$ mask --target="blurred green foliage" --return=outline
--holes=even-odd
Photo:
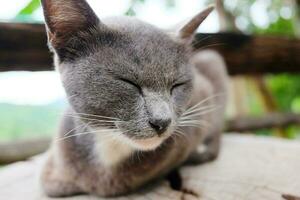
[[[256,27],[254,27],[254,32],[258,34],[273,35],[282,35],[291,37],[295,37],[295,33],[296,33],[294,24],[293,24],[292,20],[288,20],[281,17],[279,17],[277,21],[273,23],[269,23],[271,24],[267,27],[269,28],[264,29]]]
[[[300,100],[300,76],[298,75],[284,74],[280,75],[269,75],[266,77],[267,83],[272,92],[276,102],[280,110],[283,111],[291,112],[291,111],[295,112],[299,112]]]
[[[46,135],[53,135],[56,131],[58,122],[61,116],[62,110],[63,112],[64,105],[60,103],[54,103],[49,105],[41,106],[15,105],[11,104],[0,104],[0,141],[5,141],[25,138],[45,136]]]

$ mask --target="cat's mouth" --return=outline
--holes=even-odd
[[[132,132],[127,130],[132,130],[132,128],[119,126],[121,125],[116,123],[116,127],[120,130],[122,130],[120,132],[123,136],[124,141],[129,145],[138,150],[146,151],[150,151],[155,149],[161,145],[168,137],[170,137],[173,130],[172,126],[168,127],[165,131],[159,134],[158,135],[156,131],[149,128],[145,130],[141,130],[137,132]]]
[[[171,136],[172,130],[167,130],[164,134],[160,135],[156,135],[148,138],[138,139],[140,138],[131,138],[129,139],[132,146],[136,148],[137,149],[145,151],[150,151],[155,149],[161,145],[165,140]]]

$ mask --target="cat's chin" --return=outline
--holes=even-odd
[[[161,145],[165,139],[166,138],[158,137],[151,137],[153,138],[141,139],[131,139],[131,145],[135,148],[139,150],[146,151],[150,151],[155,149]]]

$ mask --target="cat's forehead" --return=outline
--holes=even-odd
[[[188,54],[185,46],[172,39],[172,37],[165,32],[151,25],[132,18],[121,17],[123,18],[110,18],[104,21],[109,28],[114,32],[113,37],[108,37],[113,40],[108,42],[108,44],[99,44],[98,50],[94,55],[94,57],[103,67],[113,71],[131,70],[135,71],[136,70],[143,71],[145,74],[150,73],[154,74],[160,72],[165,73],[174,71],[174,73],[188,61]]]
[[[137,49],[140,52],[154,51],[152,50],[155,49],[157,50],[154,52],[161,53],[160,51],[166,51],[164,52],[170,51],[170,53],[184,53],[184,46],[178,41],[171,37],[171,34],[169,34],[165,31],[154,26],[132,17],[112,17],[104,20],[104,21],[108,27],[117,32],[120,33],[120,39],[127,39],[129,48]]]

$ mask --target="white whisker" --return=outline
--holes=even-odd
[[[124,121],[110,120],[103,120],[92,118],[84,117],[73,115],[67,115],[67,114],[65,115],[73,118],[82,119],[83,119],[87,120],[100,122],[107,123],[122,122]]]
[[[186,110],[194,109],[193,108],[198,106],[201,105],[209,100],[210,100],[219,96],[223,96],[226,94],[222,93],[217,93],[219,94],[215,94],[206,98],[202,100],[198,103]]]
[[[183,113],[181,116],[183,117],[191,115],[195,113],[196,112],[198,112],[204,110],[214,110],[220,106],[209,105],[211,106],[202,107],[192,110],[186,113]]]
[[[90,116],[102,118],[109,119],[121,120],[119,118],[111,117],[104,116],[92,114],[82,113],[77,113],[76,111],[76,115]]]
[[[72,129],[63,135],[63,136],[67,136],[68,135],[75,130],[81,127],[86,128],[90,123],[89,121],[87,124],[83,124]]]
[[[184,116],[179,119],[183,120],[188,119],[192,119],[196,117],[198,117],[205,114],[210,113],[214,111],[218,108],[221,108],[219,107],[215,107],[207,110],[205,110],[201,112],[191,113],[190,115]]]
[[[92,133],[100,133],[105,131],[108,132],[112,132],[117,130],[119,129],[104,129],[102,130],[92,131],[79,133],[70,135],[65,137],[62,137],[55,140],[58,141],[59,141],[67,139],[73,137],[77,136],[84,135]]]

